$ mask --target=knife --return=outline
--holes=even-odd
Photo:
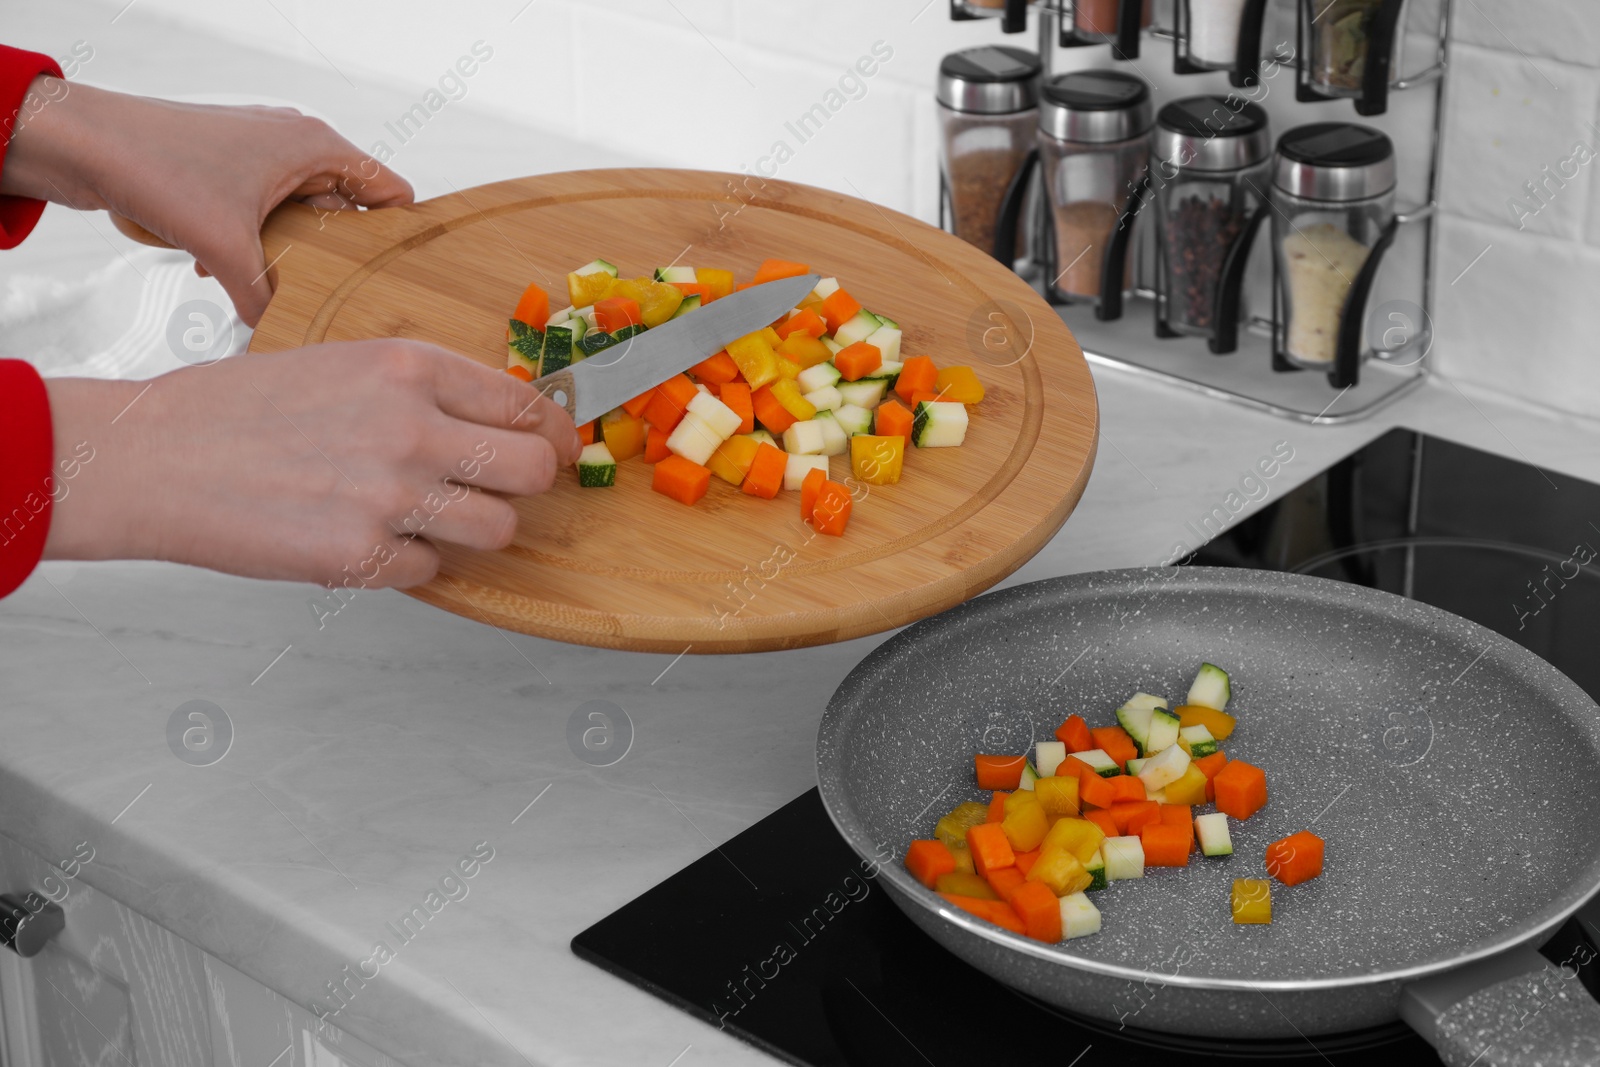
[[[730,342],[762,329],[798,305],[821,279],[812,274],[767,282],[723,297],[564,368],[536,379],[531,384],[566,409],[578,426],[588,422],[716,354]]]

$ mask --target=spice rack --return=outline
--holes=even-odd
[[[1169,54],[1153,42],[1174,42],[1171,5],[1140,32],[1145,48],[1126,49],[1126,37],[1111,39],[1105,52],[1073,46],[1088,43],[1063,37],[1062,26],[1072,26],[1072,0],[1036,0],[1028,9],[1035,17],[1043,79],[1057,71],[1111,66],[1144,76],[1165,99],[1207,92],[1258,101],[1272,111],[1275,132],[1314,121],[1358,121],[1381,129],[1395,141],[1402,176],[1391,246],[1381,265],[1362,319],[1374,355],[1360,364],[1354,385],[1316,371],[1296,370],[1277,355],[1274,337],[1282,311],[1272,273],[1270,239],[1254,234],[1243,287],[1248,312],[1240,320],[1235,350],[1216,356],[1202,338],[1173,336],[1158,320],[1154,225],[1135,221],[1130,251],[1139,267],[1116,319],[1100,318],[1093,301],[1063,301],[1050,283],[1061,269],[1049,251],[1053,238],[1048,209],[1033,195],[1024,222],[1033,254],[1013,265],[1051,302],[1092,363],[1159,380],[1280,417],[1321,424],[1351,421],[1365,417],[1420,385],[1429,374],[1437,266],[1437,212],[1452,0],[1406,0],[1397,27],[1382,115],[1352,115],[1352,100],[1324,100],[1305,88],[1303,34],[1295,5],[1278,0],[1265,11],[1258,80],[1240,88],[1237,72],[1198,72],[1177,56],[1177,73],[1161,69]]]

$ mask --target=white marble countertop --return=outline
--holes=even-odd
[[[79,877],[306,1007],[380,940],[479,841],[494,849],[462,899],[448,903],[334,1019],[340,1026],[403,1061],[420,1064],[732,1065],[766,1057],[574,957],[571,936],[814,785],[813,738],[823,705],[839,681],[881,637],[793,652],[713,659],[596,651],[500,632],[390,592],[362,592],[319,632],[303,585],[252,582],[165,564],[48,565],[0,606],[0,698],[8,729],[0,754],[0,831],[51,857],[89,840],[97,856]],[[1600,427],[1508,405],[1438,380],[1367,422],[1335,427],[1292,424],[1112,371],[1097,371],[1104,430],[1097,467],[1076,515],[1010,583],[1093,569],[1156,563],[1280,441],[1294,448],[1269,501],[1396,424],[1600,481]],[[212,89],[314,98],[318,72],[197,60],[180,79],[107,51],[96,78],[154,93]],[[428,172],[445,154],[473,148],[450,172],[460,186],[548,167],[483,136],[494,124],[467,113],[416,152],[411,170],[424,194],[443,192]],[[565,741],[569,715],[594,697],[623,706],[637,730],[633,748],[618,765],[596,769],[575,758]],[[206,768],[184,764],[168,748],[167,723],[175,708],[197,698],[224,708],[236,733],[227,757]],[[53,208],[25,259],[0,258],[0,270],[43,269],[110,254],[82,221]],[[7,40],[35,48],[71,42],[58,17],[20,11]],[[375,91],[370,114],[388,113],[391,99]],[[607,162],[571,152],[562,166]]]

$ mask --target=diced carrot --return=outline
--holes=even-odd
[[[853,505],[852,497],[849,489],[841,483],[828,480],[822,484],[813,507],[811,521],[813,527],[820,533],[832,536],[842,536],[847,526]]]
[[[1058,766],[1056,776],[1074,776],[1080,779],[1086,775],[1091,775],[1095,777],[1099,777],[1098,771],[1087,763],[1080,759],[1074,754],[1069,754]]]
[[[987,790],[1014,790],[1018,788],[1025,763],[1025,757],[1018,755],[980,755],[974,757],[977,784],[979,788]]]
[[[1025,874],[1014,865],[990,870],[986,876],[986,880],[1001,900],[1009,902],[1012,895],[1025,881]]]
[[[1191,849],[1193,848],[1195,835],[1192,813],[1192,807],[1188,805],[1176,805],[1163,803],[1159,805],[1159,817],[1162,824],[1178,829],[1183,833]]]
[[[596,423],[594,419],[577,427],[581,442],[585,445],[590,445],[595,443],[596,437]]]
[[[840,288],[822,301],[822,316],[827,326],[827,332],[834,333],[862,310],[862,306],[844,289]]]
[[[941,893],[941,897],[953,905],[975,916],[1018,934],[1026,936],[1026,926],[1010,905],[1003,902]]]
[[[1060,941],[1062,936],[1062,919],[1059,899],[1051,889],[1040,881],[1025,882],[1009,896],[1008,901],[1023,922],[1026,936],[1044,942],[1053,944]]]
[[[653,426],[669,434],[681,420],[689,404],[697,394],[694,384],[683,374],[678,374],[657,386],[654,394],[645,409],[642,417]]]
[[[1005,802],[1010,794],[1004,791],[995,791],[992,795],[985,821],[997,824],[1002,823],[1005,815]]]
[[[757,285],[784,278],[800,276],[810,273],[809,265],[778,259],[767,259],[759,266],[750,284]]]
[[[1107,837],[1119,836],[1121,832],[1109,811],[1091,809],[1083,812],[1082,817],[1098,826]]]
[[[1322,839],[1309,831],[1300,831],[1272,843],[1266,849],[1266,868],[1268,873],[1285,885],[1292,886],[1320,876],[1323,866],[1325,845]]]
[[[652,426],[647,428],[644,455],[646,461],[653,464],[659,462],[672,454],[666,444],[669,437],[669,433]]]
[[[895,391],[901,398],[909,401],[919,392],[934,392],[937,380],[937,370],[931,358],[926,356],[915,356],[906,359],[896,382]]]
[[[1215,792],[1214,781],[1215,777],[1228,762],[1228,758],[1224,752],[1218,751],[1209,756],[1191,761],[1193,766],[1197,767],[1207,778],[1205,789],[1205,800],[1210,802],[1215,800]]]
[[[1082,716],[1073,713],[1054,732],[1054,736],[1064,744],[1069,754],[1089,750],[1095,747],[1088,727]],[[887,401],[884,406],[895,401]]]
[[[769,430],[776,435],[785,432],[796,420],[796,416],[790,413],[772,393],[770,385],[766,385],[752,392],[752,404],[754,416]]]
[[[1117,802],[1136,802],[1146,800],[1146,790],[1143,782],[1136,776],[1123,774],[1104,779],[1112,789]]]
[[[1090,733],[1098,748],[1102,749],[1118,764],[1119,768],[1124,767],[1127,761],[1138,757],[1138,749],[1129,735],[1119,726],[1105,726],[1091,729]]]
[[[753,407],[750,388],[746,383],[738,381],[730,381],[722,385],[718,393],[719,399],[742,418],[738,433],[751,433],[755,427]]]
[[[933,888],[939,875],[956,871],[955,856],[941,840],[912,840],[904,860],[906,868],[927,887]]]
[[[1145,825],[1139,834],[1144,853],[1145,866],[1187,866],[1192,842],[1181,828],[1158,822]]]
[[[811,521],[814,504],[823,484],[827,480],[825,472],[819,469],[811,469],[803,479],[801,493],[801,512],[803,521]]]
[[[914,412],[917,405],[926,402],[935,402],[943,399],[940,395],[930,390],[918,390],[913,393],[909,400],[910,404]]]
[[[506,373],[524,382],[531,382],[533,379],[533,375],[526,367],[519,365],[513,365],[506,368]]]
[[[792,333],[801,332],[817,339],[829,331],[823,319],[810,309],[801,309],[775,328],[781,338],[786,341]]]
[[[698,283],[671,283],[683,293],[685,298],[692,296],[701,296],[702,304],[709,303],[713,298],[711,287]]]
[[[762,441],[740,490],[747,494],[769,499],[775,497],[781,487],[787,463],[787,456],[782,450]]]
[[[888,399],[879,405],[876,412],[873,430],[877,436],[901,436],[909,446],[914,421],[912,413],[896,400]]]
[[[1080,802],[1084,805],[1097,808],[1109,808],[1117,799],[1116,792],[1107,780],[1096,774],[1079,776]]]
[[[1211,780],[1217,809],[1236,819],[1247,819],[1267,803],[1268,797],[1266,777],[1262,770],[1241,760],[1231,760]]]
[[[1015,853],[1015,867],[1024,877],[1030,870],[1039,857],[1041,850],[1036,849],[1029,851]]]
[[[990,871],[1014,865],[1015,855],[1000,823],[984,823],[970,827],[967,831],[967,842],[973,858],[975,871],[987,879]]]
[[[542,330],[546,327],[549,316],[549,296],[538,284],[530,284],[521,295],[512,314],[514,318],[536,329]]]
[[[640,419],[657,389],[653,388],[646,392],[623,403],[622,407],[629,415]]]
[[[708,488],[711,475],[709,469],[677,455],[670,455],[655,464],[652,482],[652,489],[690,506],[704,496]]]
[[[1109,809],[1110,815],[1118,827],[1120,835],[1137,835],[1146,824],[1160,821],[1160,806],[1156,801],[1119,801]]]
[[[714,355],[690,368],[690,372],[700,381],[718,385],[734,381],[739,375],[738,366],[725,351],[720,351]]]
[[[642,318],[639,304],[636,300],[626,297],[609,297],[597,301],[594,305],[595,320],[597,328],[609,334],[630,325],[642,325]]]
[[[865,341],[859,341],[842,349],[833,355],[833,363],[845,381],[855,381],[880,367],[882,363],[881,351],[878,347]]]

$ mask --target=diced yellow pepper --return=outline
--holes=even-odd
[[[1205,725],[1213,738],[1219,742],[1226,740],[1231,734],[1236,724],[1234,717],[1222,711],[1198,705],[1181,705],[1175,711],[1180,721],[1180,729],[1196,725]]]
[[[1234,924],[1271,924],[1271,899],[1270,882],[1265,879],[1236,879],[1233,883],[1231,898],[1231,907]]]
[[[1024,806],[1039,806],[1039,801],[1031,790],[1019,789],[1008,794],[1004,799],[1002,805],[1004,814],[1008,815]]]
[[[715,299],[727,296],[733,292],[734,284],[734,277],[732,271],[700,268],[695,271],[697,283],[706,286],[710,292],[711,299]]]
[[[942,400],[973,404],[982,401],[986,393],[972,368],[965,366],[950,366],[938,369],[936,381],[936,391]]]
[[[984,878],[970,871],[965,872],[959,871],[941,874],[937,877],[935,886],[936,892],[994,900],[998,900],[999,896]]]
[[[796,362],[780,354],[776,360],[780,377],[790,380],[796,380],[803,368]]]
[[[1085,890],[1093,880],[1081,861],[1069,850],[1058,848],[1044,848],[1026,876],[1027,881],[1042,882],[1059,897]]]
[[[798,421],[805,421],[815,417],[817,408],[803,398],[795,381],[783,378],[771,383],[770,392],[773,398],[791,415]],[[773,356],[775,360],[780,357]]]
[[[855,478],[864,483],[875,485],[895,484],[899,481],[903,466],[905,438],[900,435],[879,436],[860,434],[851,437],[850,444],[852,468]]]
[[[1206,803],[1206,785],[1208,780],[1203,772],[1191,763],[1180,778],[1164,787],[1165,802],[1169,804],[1193,806]]]
[[[647,327],[655,327],[671,319],[682,302],[684,293],[669,283],[657,282],[647,276],[633,279],[618,280],[608,287],[606,295],[633,299],[639,304],[642,323]]]
[[[623,461],[643,452],[646,435],[646,424],[641,420],[620,410],[602,418],[600,428],[605,444],[615,460]]]
[[[957,872],[970,874],[975,873],[975,866],[970,849],[963,840],[959,848],[951,848],[951,852],[955,860]]]
[[[821,317],[824,300],[816,295],[815,290],[807,295],[797,306],[797,311],[812,310]]]
[[[1062,818],[1050,827],[1041,847],[1063,849],[1071,853],[1082,862],[1087,862],[1100,847],[1105,835],[1096,824],[1088,820],[1073,818]]]
[[[980,802],[964,802],[942,817],[935,827],[934,836],[954,852],[958,848],[966,848],[966,832],[973,826],[987,822],[988,805]]]
[[[1045,813],[1041,805],[1036,802],[1021,805],[1004,817],[1001,824],[1002,830],[1015,851],[1031,851],[1039,846],[1046,834],[1048,825]]]
[[[797,330],[789,335],[778,347],[778,352],[796,363],[803,369],[828,361],[832,354],[824,343],[808,334]]]
[[[1035,783],[1033,791],[1047,814],[1076,816],[1079,812],[1078,787],[1078,780],[1076,776],[1051,776],[1038,779]]]
[[[779,377],[778,357],[759,331],[729,343],[724,347],[753,391],[771,383]]]
[[[760,443],[751,438],[737,434],[721,443],[705,464],[713,474],[734,486],[741,485],[751,465]]]
[[[771,347],[775,350],[781,345],[784,339],[777,332],[775,328],[769,326],[760,331],[763,337]]]
[[[567,276],[570,303],[577,309],[589,306],[602,297],[614,281],[613,276],[603,270],[581,275],[571,271]]]

